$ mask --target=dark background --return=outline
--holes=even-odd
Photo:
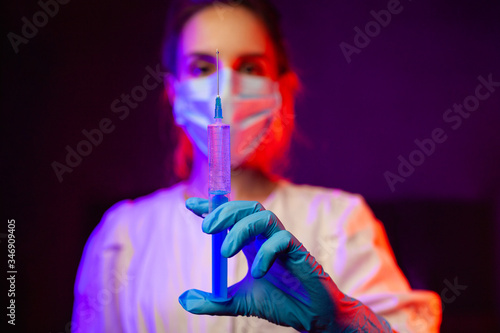
[[[296,106],[297,136],[293,145],[289,177],[296,182],[339,188],[364,195],[379,219],[383,220],[400,265],[414,288],[425,288],[440,293],[446,288],[445,279],[468,287],[444,308],[442,332],[499,332],[500,261],[500,87],[454,131],[442,118],[444,111],[473,93],[481,75],[500,82],[500,1],[463,1],[401,0],[403,10],[348,63],[339,48],[341,42],[353,44],[354,30],[373,20],[369,11],[386,9],[388,1],[279,1],[275,1],[283,15],[283,24],[293,62],[304,84]],[[0,228],[3,266],[6,261],[6,219],[16,219],[16,290],[17,330],[24,332],[69,332],[75,275],[85,242],[105,210],[118,200],[139,196],[173,183],[171,159],[172,144],[170,118],[162,113],[161,86],[153,91],[122,121],[110,109],[111,102],[142,83],[146,66],[155,67],[159,62],[159,50],[167,1],[70,1],[32,38],[15,53],[6,36],[9,31],[21,35],[22,17],[31,18],[40,8],[36,1],[2,2],[3,29],[1,70],[2,136],[2,200],[4,225]],[[88,156],[59,182],[50,164],[54,161],[64,163],[67,144],[73,148],[84,138],[82,131],[96,128],[103,117],[111,119],[115,128]],[[448,138],[402,183],[398,183],[392,192],[383,175],[386,171],[397,173],[399,154],[407,158],[416,147],[413,140],[429,138],[432,129],[442,127]],[[8,289],[4,279],[2,294]]]

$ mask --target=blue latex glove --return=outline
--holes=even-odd
[[[224,315],[235,316],[256,316],[282,326],[290,326],[300,331],[319,332],[391,332],[390,326],[382,317],[378,316],[360,302],[343,294],[323,268],[296,238],[288,232],[275,214],[265,209],[260,203],[252,201],[231,201],[220,206],[208,215],[208,200],[199,198],[189,198],[186,202],[186,207],[200,217],[206,216],[202,224],[203,233],[213,234],[231,228],[221,248],[221,254],[226,257],[231,257],[243,249],[249,265],[249,272],[243,280],[228,289],[229,301],[221,302],[213,301],[210,293],[193,289],[186,291],[178,299],[184,309],[194,314]]]

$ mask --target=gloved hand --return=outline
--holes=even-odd
[[[221,248],[221,254],[226,257],[232,257],[243,249],[249,265],[249,272],[243,280],[227,289],[230,300],[223,302],[214,302],[210,293],[193,289],[186,291],[178,298],[184,309],[194,314],[224,315],[235,316],[256,316],[282,326],[290,326],[300,331],[319,332],[391,332],[390,326],[382,317],[378,316],[360,302],[343,294],[323,268],[296,238],[288,232],[275,214],[265,209],[260,203],[251,201],[232,201],[222,205],[206,216],[202,224],[203,232],[213,234],[231,228]],[[208,200],[199,198],[189,198],[186,202],[186,207],[200,217],[208,213]]]

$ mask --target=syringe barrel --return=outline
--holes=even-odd
[[[222,123],[220,119],[216,119],[216,122],[208,126],[208,148],[209,170],[209,195],[221,195],[228,196],[231,191],[231,171],[230,164],[231,160],[230,155],[230,126],[226,124]],[[209,212],[210,212],[217,207],[209,207]]]

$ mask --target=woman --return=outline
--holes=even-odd
[[[164,50],[164,64],[168,71],[166,89],[176,122],[181,131],[176,157],[176,171],[185,180],[172,187],[135,200],[118,203],[107,212],[87,243],[77,277],[72,328],[79,332],[290,332],[294,331],[327,332],[375,331],[379,332],[437,332],[440,324],[440,302],[436,294],[425,291],[412,291],[396,263],[382,226],[375,218],[361,197],[336,190],[318,187],[294,185],[280,176],[278,171],[289,143],[293,127],[293,97],[298,81],[288,63],[274,8],[266,1],[193,1],[177,1],[172,7]],[[216,83],[215,49],[220,49],[221,89],[224,118],[231,126],[232,200],[208,215],[207,188],[208,178],[206,125],[212,120]],[[214,301],[209,294],[210,286],[211,234],[231,227],[221,252],[229,259],[229,301]]]

